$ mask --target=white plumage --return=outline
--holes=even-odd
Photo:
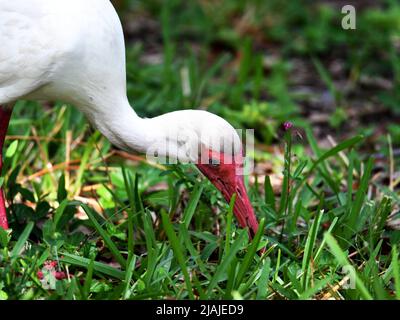
[[[220,139],[234,143],[236,151],[240,151],[240,141],[233,129],[225,120],[207,112],[195,110],[187,110],[151,119],[140,119],[129,105],[126,93],[125,48],[123,33],[120,20],[109,0],[0,0],[0,105],[9,105],[20,99],[43,100],[56,100],[71,103],[82,111],[94,126],[100,130],[113,144],[130,151],[147,152],[148,148],[158,148],[158,154],[177,153],[179,160],[194,161],[196,156],[196,143],[189,149],[190,141],[186,144],[174,144],[175,137],[183,132],[190,132],[208,147],[216,146]],[[165,150],[165,140],[171,141]]]
[[[2,147],[13,105],[18,99],[61,101],[73,104],[86,115],[90,122],[106,136],[114,145],[129,151],[136,151],[163,158],[167,156],[184,162],[191,161],[197,164],[199,169],[217,186],[228,202],[234,193],[239,194],[234,209],[242,226],[249,226],[252,235],[256,232],[258,225],[245,190],[242,176],[238,177],[237,172],[242,167],[241,156],[241,144],[239,136],[230,124],[220,117],[204,111],[196,110],[187,110],[168,113],[152,119],[139,118],[130,105],[126,94],[125,47],[122,27],[118,16],[109,0],[0,0],[0,150]],[[199,163],[199,151],[205,151],[220,160],[221,155],[232,157],[232,151],[235,156],[234,163],[215,167],[214,163]],[[0,226],[8,228],[3,192],[0,190]]]

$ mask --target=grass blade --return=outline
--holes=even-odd
[[[94,265],[94,259],[91,259],[87,269],[87,273],[85,278],[85,282],[83,288],[83,298],[85,299],[89,299],[91,285],[92,281]]]
[[[124,272],[104,263],[94,261],[93,263],[93,267],[94,271],[113,277],[113,278],[122,280],[126,277],[125,276]],[[61,260],[59,261],[69,264],[78,266],[83,267],[87,269],[91,261],[92,260],[64,252],[62,253],[63,257],[59,259]]]
[[[262,268],[261,275],[258,282],[257,295],[257,300],[264,299],[266,299],[268,291],[268,281],[270,276],[271,266],[271,258],[267,257],[264,262],[264,264]]]
[[[178,238],[175,233],[172,225],[169,219],[169,216],[165,212],[161,212],[162,220],[165,231],[169,240],[175,256],[180,266],[183,273],[189,296],[191,299],[195,299],[192,291],[192,287],[189,274],[186,267],[184,253],[185,251],[180,244]]]
[[[130,290],[130,283],[132,279],[136,263],[136,256],[132,256],[132,258],[130,258],[130,263],[129,261],[128,267],[125,273],[125,284],[124,299],[128,299],[130,296],[131,295]]]
[[[12,251],[11,252],[11,264],[13,264],[18,257],[19,257],[22,252],[24,248],[24,246],[30,235],[32,231],[34,226],[34,222],[30,221],[32,222],[29,222],[20,236]]]
[[[327,159],[335,155],[344,150],[352,147],[364,139],[364,136],[360,135],[354,137],[344,141],[328,151],[323,154],[314,162],[312,167],[309,172],[311,172],[321,163]]]
[[[346,220],[346,229],[345,229],[342,237],[345,239],[349,239],[354,233],[356,229],[357,220],[359,216],[361,209],[364,204],[364,200],[368,189],[369,183],[370,178],[373,166],[373,160],[371,157],[368,161],[366,168],[363,175],[361,179],[360,185],[357,191],[356,196],[354,201],[350,212]]]
[[[398,254],[397,247],[395,244],[392,248],[392,260],[393,272],[393,276],[395,287],[395,292],[397,300],[400,300],[400,272],[398,260]]]
[[[97,232],[98,232],[103,239],[106,245],[110,250],[113,255],[119,264],[124,268],[126,267],[126,261],[121,254],[110,237],[104,229],[100,225],[91,211],[92,209],[87,206],[88,205],[82,204],[81,205],[82,207],[88,216]]]
[[[217,268],[213,277],[209,284],[208,289],[206,294],[210,297],[211,293],[217,285],[223,275],[232,262],[240,248],[243,244],[247,235],[247,230],[241,230],[240,229],[238,238],[235,240],[231,247],[229,251],[223,258],[221,262]]]
[[[308,286],[309,274],[311,259],[311,258],[315,243],[322,217],[323,211],[318,211],[318,212],[312,224],[310,233],[309,234],[307,238],[304,252],[302,264],[303,280],[302,287],[303,285],[303,290],[306,291]]]
[[[239,285],[241,284],[246,272],[247,272],[250,266],[251,262],[256,254],[259,243],[264,232],[265,222],[265,218],[264,218],[260,221],[258,230],[240,266],[240,267],[236,280],[236,284]]]
[[[267,176],[266,175],[264,185],[265,197],[265,201],[266,205],[270,207],[274,211],[276,210],[275,205],[276,201],[275,198],[275,194],[274,194],[270,178],[271,177]]]
[[[200,181],[199,183],[194,186],[193,190],[192,195],[184,211],[183,216],[183,223],[186,228],[189,228],[190,223],[198,204],[202,193],[204,188],[203,183],[202,185]]]
[[[236,199],[236,192],[232,197],[230,201],[229,206],[227,217],[226,228],[226,233],[224,250],[224,254],[225,254],[229,253],[232,234],[231,227],[232,229],[233,211],[234,206]]]
[[[325,233],[324,237],[329,247],[331,252],[335,257],[338,262],[342,267],[347,266],[351,266],[351,264],[347,258],[346,254],[344,253],[337,242],[331,234],[327,233]],[[373,298],[369,292],[359,276],[358,275],[356,271],[354,272],[356,279],[355,278],[356,283],[356,287],[359,293],[364,299],[369,300],[373,300]]]

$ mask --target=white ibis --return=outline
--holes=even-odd
[[[95,127],[115,145],[130,152],[139,152],[169,158],[175,158],[182,162],[194,162],[202,173],[220,190],[227,201],[237,193],[234,212],[241,226],[249,228],[250,235],[254,235],[259,227],[246,191],[240,170],[243,165],[242,148],[239,136],[230,124],[223,119],[211,113],[198,110],[186,110],[169,113],[150,119],[140,118],[129,104],[126,93],[125,47],[122,27],[117,14],[109,0],[0,0],[0,151],[3,145],[13,106],[18,99],[52,101],[57,100],[72,104],[85,114],[91,123]],[[0,227],[8,228],[4,195],[1,189],[0,196]],[[0,157],[0,171],[3,162]]]

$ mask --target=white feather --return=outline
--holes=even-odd
[[[220,141],[224,140],[224,144],[233,144],[236,153],[240,151],[240,140],[233,128],[223,119],[205,111],[187,110],[170,113],[151,119],[140,119],[129,104],[126,94],[125,47],[123,33],[120,20],[109,0],[0,0],[0,105],[9,105],[20,99],[45,100],[60,100],[74,105],[85,114],[93,125],[97,128],[114,144],[130,151],[148,152],[155,149],[159,155],[177,156],[180,161],[196,160],[199,147],[204,146],[217,151],[221,150]]]

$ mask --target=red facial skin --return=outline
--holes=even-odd
[[[236,198],[234,208],[234,213],[241,227],[244,228],[248,227],[250,238],[253,238],[258,229],[258,222],[247,194],[242,173],[243,167],[243,160],[242,155],[228,158],[228,156],[224,157],[224,154],[209,150],[208,152],[209,158],[202,161],[197,166],[202,173],[210,180],[223,195],[227,202],[229,203],[234,193],[236,193]],[[229,161],[224,161],[224,159],[229,159]],[[212,161],[207,161],[209,159]]]

